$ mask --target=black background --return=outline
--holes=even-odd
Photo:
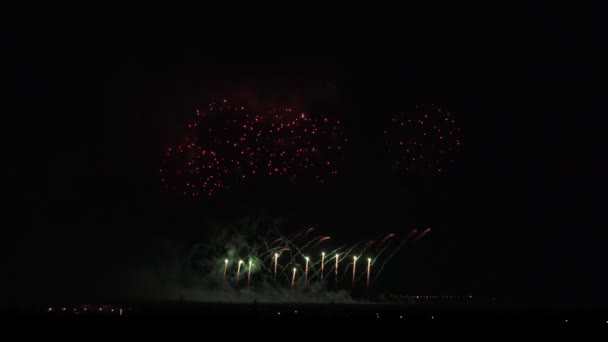
[[[486,295],[525,305],[606,305],[606,285],[603,222],[591,214],[601,207],[604,168],[602,115],[604,111],[604,32],[597,9],[544,8],[531,6],[511,13],[465,9],[389,15],[385,12],[350,18],[326,16],[319,23],[305,12],[267,20],[260,17],[212,20],[211,10],[185,27],[155,22],[101,21],[99,25],[56,21],[13,26],[2,34],[7,91],[3,118],[6,219],[2,241],[5,295],[13,301],[57,301],[66,298],[109,298],[129,295],[120,279],[156,251],[158,244],[187,244],[207,238],[201,228],[203,220],[262,215],[283,218],[295,231],[310,223],[348,241],[426,225],[435,228],[429,238],[391,263],[382,287],[400,292]],[[344,122],[351,141],[344,174],[337,182],[324,186],[255,183],[209,200],[187,201],[161,191],[157,173],[163,148],[176,138],[185,118],[210,97],[242,91],[294,99],[305,104],[330,105]],[[377,134],[391,114],[408,106],[427,102],[442,103],[458,116],[465,132],[465,151],[452,173],[443,176],[399,177],[388,171]]]

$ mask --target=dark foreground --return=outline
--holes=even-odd
[[[47,319],[90,319],[130,320],[154,318],[201,319],[211,323],[214,319],[223,321],[236,320],[250,321],[255,320],[269,320],[285,322],[307,320],[330,321],[343,321],[392,322],[399,325],[420,324],[502,324],[522,323],[527,324],[547,324],[569,326],[581,324],[608,327],[608,310],[571,308],[548,309],[496,306],[456,305],[366,304],[340,304],[336,303],[312,304],[301,304],[297,303],[283,304],[257,303],[238,304],[234,303],[158,302],[123,305],[55,305],[35,308],[7,313],[13,317],[30,316]]]

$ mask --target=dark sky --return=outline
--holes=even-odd
[[[403,254],[391,267],[384,286],[395,290],[496,296],[528,305],[607,304],[603,226],[589,214],[602,205],[591,197],[605,182],[596,180],[604,174],[601,127],[591,122],[604,113],[602,31],[591,8],[566,15],[566,11],[526,8],[524,18],[493,33],[475,25],[454,31],[448,15],[401,25],[399,21],[369,29],[349,29],[337,22],[334,29],[300,30],[290,24],[286,39],[271,25],[260,32],[233,26],[234,31],[202,27],[181,31],[139,28],[78,30],[74,27],[10,30],[2,34],[5,55],[4,69],[9,86],[5,114],[5,199],[9,201],[2,247],[7,270],[6,293],[52,301],[71,293],[107,297],[125,295],[120,285],[106,286],[129,270],[123,264],[137,263],[153,253],[158,241],[185,245],[201,238],[201,223],[209,219],[227,220],[261,214],[285,219],[296,230],[308,224],[321,226],[334,236],[350,241],[417,226],[433,226],[433,234],[416,248]],[[343,177],[327,186],[274,183],[254,183],[212,199],[184,200],[160,190],[158,170],[163,149],[174,140],[187,117],[210,97],[245,93],[292,100],[310,106],[328,106],[342,119],[352,140]],[[388,172],[376,133],[393,113],[416,103],[440,102],[457,114],[465,130],[466,150],[453,170],[445,176],[402,177]]]

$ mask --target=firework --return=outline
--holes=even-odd
[[[356,266],[357,258],[355,255],[353,258],[353,263],[352,280],[352,285],[353,289],[355,287],[356,273]]]
[[[202,195],[212,196],[216,191],[226,188],[223,179],[229,171],[224,165],[223,159],[217,152],[210,150],[194,142],[184,141],[183,143],[175,146],[168,147],[166,153],[166,160],[161,170],[161,182],[164,188],[189,197],[198,197]]]
[[[417,229],[413,229],[408,235],[405,240],[406,241],[407,241],[417,233],[418,231]]]
[[[293,268],[292,281],[291,288],[293,289],[295,286],[296,270],[296,268]]]
[[[272,246],[278,243],[284,239],[281,237],[276,239],[270,243],[270,246]]]
[[[322,252],[321,267],[321,272],[320,277],[321,281],[323,281],[324,273],[325,256],[325,252]]]
[[[378,246],[380,247],[381,246],[388,240],[396,236],[394,233],[390,233],[392,234],[389,234],[384,238],[381,240]]]
[[[238,285],[240,275],[241,265],[244,263],[241,259],[238,264],[235,285]]]
[[[452,114],[439,106],[432,104],[428,106],[419,105],[410,111],[400,113],[393,117],[389,127],[384,130],[385,146],[394,161],[393,169],[409,174],[416,174],[420,173],[431,174],[443,173],[449,165],[453,163],[458,156],[458,152],[463,149],[463,133]]]
[[[161,169],[161,181],[164,188],[191,197],[213,194],[233,184],[253,178],[266,177],[282,177],[292,181],[302,178],[322,183],[339,174],[338,166],[342,159],[343,145],[349,141],[344,135],[340,122],[327,117],[314,116],[292,108],[268,108],[254,111],[242,105],[234,104],[225,99],[219,102],[211,102],[206,108],[196,111],[195,116],[187,123],[183,137],[179,144],[167,148]]]
[[[325,241],[332,239],[330,238],[332,237],[326,236],[321,238],[320,238],[318,242],[312,246],[314,248],[318,246]]]
[[[357,273],[359,259],[366,254],[366,250],[374,247],[374,241],[394,238],[393,234],[383,235],[376,240],[362,240],[353,244],[340,246],[335,249],[321,252],[321,257],[318,262],[302,251],[308,251],[307,247],[324,237],[321,236],[297,243],[290,238],[283,239],[289,248],[281,246],[277,247],[269,246],[271,240],[264,236],[258,236],[259,242],[249,247],[248,252],[249,256],[247,260],[233,259],[237,264],[233,286],[236,288],[245,287],[241,282],[241,273],[246,273],[247,289],[252,286],[254,267],[259,268],[263,271],[260,275],[262,278],[260,284],[267,284],[271,277],[278,283],[280,276],[288,279],[291,275],[291,287],[295,289],[295,278],[298,274],[298,268],[302,273],[304,288],[311,286],[319,264],[319,277],[321,282],[325,281],[326,276],[325,272],[327,256],[331,256],[336,259],[333,268],[328,270],[329,275],[333,274],[335,278],[335,288],[339,289],[339,285],[345,278],[352,277],[351,286],[354,290],[356,285],[365,282],[366,288],[370,288],[371,282],[376,280],[386,265],[406,243],[418,241],[432,231],[430,227],[424,230],[412,229],[400,239],[400,244],[386,243],[384,247],[377,249],[372,257],[365,257],[367,261],[366,269]],[[229,280],[228,267],[233,263],[227,258],[223,260],[224,266],[223,274],[224,280]],[[339,268],[341,261],[352,258],[352,274],[349,268],[351,264],[346,265],[343,270]],[[240,245],[233,245],[229,242],[225,244],[230,250],[242,248],[240,237],[235,241]],[[284,265],[279,265],[278,260],[284,251],[288,251],[289,260],[284,260]],[[196,262],[193,258],[198,254],[193,251],[188,255],[186,260]],[[374,279],[371,278],[372,260],[374,264]],[[295,276],[292,272],[294,267],[296,269]],[[256,258],[259,262],[254,265]]]
[[[428,228],[426,229],[417,237],[413,240],[414,242],[419,240],[429,233],[431,230],[431,228]]]
[[[316,230],[314,229],[316,228],[312,227],[307,230],[306,231],[302,237],[303,239],[307,237],[313,230]]]

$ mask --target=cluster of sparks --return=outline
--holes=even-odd
[[[458,152],[463,148],[463,133],[452,113],[437,105],[426,106],[418,105],[412,111],[399,113],[392,118],[390,125],[384,132],[384,140],[387,151],[391,156],[394,169],[407,174],[423,173],[428,174],[441,174],[454,162]]]
[[[209,103],[207,107],[198,109],[194,118],[187,123],[186,133],[182,143],[166,148],[161,174],[161,181],[164,188],[192,197],[207,195],[211,196],[237,182],[260,177],[282,177],[292,181],[301,178],[306,178],[322,183],[339,173],[338,164],[342,157],[344,145],[348,140],[344,135],[339,121],[326,117],[313,116],[305,112],[289,108],[274,108],[258,111],[225,100]]]
[[[352,246],[344,245],[329,252],[319,252],[319,244],[332,238],[327,236],[319,236],[309,239],[304,239],[315,228],[309,228],[304,232],[288,237],[280,237],[268,242],[264,242],[262,249],[255,251],[248,257],[247,287],[252,286],[252,268],[262,272],[262,277],[266,280],[266,275],[279,285],[283,278],[293,290],[296,286],[298,279],[303,280],[304,287],[308,287],[313,277],[325,285],[329,280],[337,290],[343,277],[348,274],[351,276],[351,287],[355,288],[359,282],[365,280],[365,287],[369,288],[372,281],[372,266],[376,266],[374,281],[388,262],[407,242],[414,243],[430,233],[431,227],[423,230],[414,229],[400,237],[392,233],[374,240],[367,240],[361,241]],[[238,288],[241,275],[241,267],[246,264],[243,259],[231,261],[224,258],[223,276],[225,281],[233,281]],[[357,261],[364,257],[368,266],[361,272],[357,273]],[[229,271],[231,267],[236,269],[236,273],[233,279]],[[333,282],[325,276],[334,273]],[[318,258],[313,257],[318,254]]]

